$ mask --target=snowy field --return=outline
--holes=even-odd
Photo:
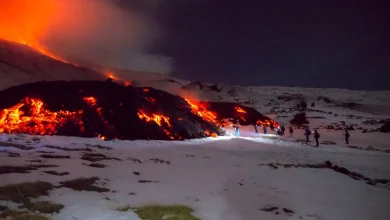
[[[62,186],[51,190],[48,196],[40,196],[37,200],[61,204],[65,206],[59,213],[44,214],[55,220],[67,220],[140,219],[133,210],[121,211],[117,210],[124,206],[137,207],[153,204],[158,205],[186,205],[194,210],[193,215],[203,220],[311,219],[318,220],[363,220],[367,219],[386,220],[390,219],[390,183],[373,183],[374,179],[390,179],[390,153],[385,151],[376,151],[347,148],[337,133],[324,135],[322,141],[335,141],[337,145],[322,145],[318,148],[295,141],[303,137],[302,131],[297,130],[294,137],[281,137],[274,135],[253,134],[251,127],[242,128],[242,137],[234,138],[230,136],[177,142],[151,141],[102,141],[96,138],[91,139],[71,137],[15,135],[1,134],[0,171],[0,187],[4,185],[40,181],[48,182],[59,187],[60,182],[81,178],[97,177],[98,179],[93,185],[107,189],[103,192],[91,191],[79,191]],[[360,174],[370,179],[354,178],[331,169],[317,166],[326,161]],[[57,165],[59,167],[44,167],[31,170],[27,173],[7,173],[5,166],[22,167],[36,164]],[[10,201],[1,201],[0,204],[14,210],[18,205]],[[98,160],[94,162],[87,156],[98,153]],[[381,135],[376,133],[360,139],[372,140],[377,139],[371,135]],[[380,137],[381,141],[389,145],[390,140]],[[101,167],[90,167],[89,164],[99,164]],[[287,165],[302,165],[298,167],[288,167]],[[57,171],[50,174],[44,171]],[[365,144],[356,145],[364,148]]]

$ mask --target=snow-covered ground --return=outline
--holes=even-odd
[[[54,188],[47,197],[43,196],[39,200],[47,200],[65,205],[61,212],[52,216],[53,220],[96,219],[139,219],[133,211],[122,212],[115,210],[126,205],[137,206],[150,204],[185,205],[194,209],[196,216],[203,220],[310,219],[332,220],[337,219],[350,220],[367,219],[390,219],[390,185],[384,184],[369,185],[363,180],[357,180],[329,169],[307,168],[284,168],[282,164],[319,164],[329,161],[334,165],[345,167],[352,172],[356,172],[372,179],[390,179],[390,153],[347,148],[334,136],[330,135],[322,140],[339,142],[337,145],[323,145],[319,148],[294,141],[301,135],[298,130],[293,137],[280,137],[273,134],[254,134],[251,127],[242,128],[241,137],[237,138],[229,136],[177,142],[151,141],[102,141],[96,138],[89,139],[72,137],[12,135],[1,134],[1,142],[34,146],[33,150],[23,150],[11,146],[1,147],[0,158],[0,166],[20,166],[35,163],[30,160],[42,160],[38,164],[55,164],[59,166],[54,168],[40,168],[29,173],[0,174],[0,185],[39,181],[46,181],[58,186],[59,182],[82,177],[99,177],[97,185],[110,189],[110,192],[80,192],[67,188]],[[49,145],[71,149],[90,147],[96,153],[100,153],[120,160],[105,160],[97,162],[108,166],[104,168],[96,168],[83,165],[92,163],[80,158],[87,152],[63,150],[43,147]],[[69,155],[71,159],[58,159],[42,158],[41,155]],[[57,176],[42,172],[49,170],[60,172],[69,172],[69,175]],[[9,152],[19,153],[21,157],[9,157]],[[92,145],[106,146],[112,149],[98,149]],[[266,164],[281,164],[276,169]],[[0,202],[13,208],[12,202]],[[371,134],[366,134],[369,140]],[[141,180],[151,181],[146,183]]]

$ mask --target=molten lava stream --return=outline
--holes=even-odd
[[[206,121],[216,124],[218,124],[217,119],[216,113],[210,111],[203,107],[199,105],[194,104],[194,103],[187,99],[184,100],[189,104],[190,108],[191,106],[191,111],[195,114],[199,116],[205,120]]]
[[[242,113],[246,113],[246,111],[241,108],[242,107],[236,106],[235,108],[237,112]]]
[[[114,126],[109,123],[105,118],[103,114],[102,108],[97,106],[97,102],[96,98],[92,97],[84,97],[83,99],[91,108],[95,108],[95,109],[98,114],[100,118],[103,122],[106,129],[111,130],[115,129],[114,128]],[[104,140],[104,137],[103,138]]]
[[[159,127],[161,127],[165,134],[171,139],[175,139],[175,138],[171,132],[167,129],[163,127],[163,122],[170,128],[172,128],[172,126],[169,120],[169,117],[163,115],[153,114],[151,116],[147,115],[144,111],[140,110],[139,110],[137,114],[139,118],[144,120],[147,122],[152,122],[156,123]]]
[[[147,115],[144,111],[140,110],[139,111],[137,114],[140,119],[143,119],[148,122],[153,121],[158,125],[161,127],[162,127],[162,121],[163,121],[170,127],[172,127],[171,123],[170,125],[169,117],[162,115],[152,114],[152,116]]]

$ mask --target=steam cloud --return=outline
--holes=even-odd
[[[105,67],[110,67],[140,71],[155,72],[167,74],[171,71],[173,63],[171,58],[155,54],[151,54],[147,51],[152,47],[154,42],[160,37],[161,33],[154,21],[147,14],[142,14],[127,7],[122,8],[119,1],[107,0],[56,0],[56,12],[43,35],[39,40],[41,44],[46,46],[50,51],[67,59],[80,61]],[[160,1],[151,1],[156,5]]]

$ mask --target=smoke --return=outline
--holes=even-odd
[[[46,0],[38,2],[34,0],[5,0],[6,4],[13,5],[13,13],[17,13],[17,7],[24,7],[19,13],[27,13],[29,16],[20,15],[18,19],[20,28],[20,23],[28,24],[29,22],[33,25],[24,25],[23,35],[32,35],[41,47],[53,54],[72,62],[84,64],[93,64],[99,66],[150,72],[170,73],[173,63],[172,59],[158,54],[154,54],[148,53],[154,44],[161,36],[162,32],[158,27],[152,17],[145,11],[137,12],[130,7],[123,7],[118,0]],[[11,19],[10,10],[7,10],[9,15],[0,16],[0,18],[7,18],[9,22],[0,22],[0,25],[7,24],[9,29],[14,31],[15,35],[20,34],[15,31],[18,27],[12,26],[11,22],[16,19]],[[153,5],[158,4],[158,1],[151,1]],[[33,20],[37,18],[41,20]]]

